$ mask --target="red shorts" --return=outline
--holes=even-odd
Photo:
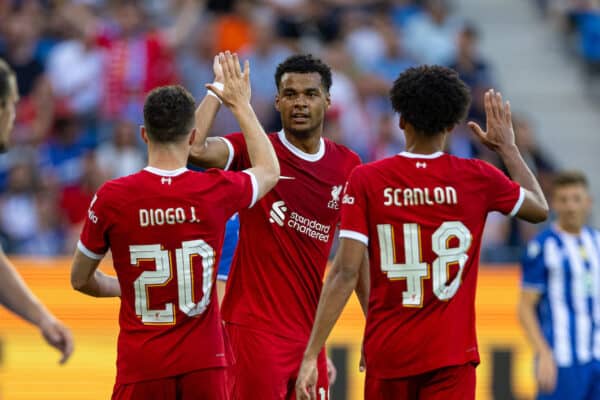
[[[380,379],[367,375],[365,385],[365,400],[390,400],[394,399],[413,400],[475,400],[475,365],[470,363],[462,365],[444,368],[418,375],[404,378],[392,379]]]
[[[235,363],[230,369],[230,375],[229,379],[231,400],[240,400],[257,399],[266,400],[280,400],[295,399],[295,382],[307,343],[297,342],[262,331],[251,329],[233,324],[226,324],[226,328],[234,353]],[[318,365],[317,400],[329,400],[326,353],[322,351],[319,356]]]
[[[121,384],[115,385],[112,397],[112,400],[228,400],[226,379],[227,375],[226,368],[213,368],[195,371],[183,375],[127,384]]]

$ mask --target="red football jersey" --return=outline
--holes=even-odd
[[[283,132],[268,135],[280,162],[281,178],[277,185],[251,209],[240,211],[240,228],[239,241],[232,263],[222,307],[224,321],[262,330],[293,339],[305,342],[309,337],[322,286],[322,281],[336,228],[339,222],[342,190],[351,170],[360,163],[359,157],[347,148],[325,139],[321,140],[320,150],[315,154],[303,153],[287,141]],[[245,142],[240,133],[226,136],[226,142],[230,147],[230,168],[237,170],[247,168],[249,161]]]
[[[369,247],[371,287],[365,337],[365,357],[368,373],[379,378],[396,378],[414,375],[444,367],[479,361],[475,329],[475,293],[482,232],[488,212],[493,211],[516,215],[524,198],[523,190],[496,168],[480,160],[462,159],[439,152],[431,155],[404,153],[356,168],[351,176],[342,201],[342,219],[340,237],[361,241]]]
[[[138,173],[108,182],[101,187],[92,201],[78,246],[81,251],[89,257],[99,260],[110,247],[122,294],[119,320],[120,328],[117,356],[117,385],[177,375],[199,369],[229,365],[228,355],[229,349],[224,343],[220,313],[215,290],[216,270],[220,256],[226,221],[238,210],[252,205],[257,195],[256,180],[252,174],[210,170],[203,173],[181,169],[170,172],[148,167]]]

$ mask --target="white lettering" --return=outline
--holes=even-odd
[[[453,205],[458,204],[458,198],[456,189],[450,185],[445,187],[425,188],[384,188],[383,193],[384,199],[383,206],[411,206],[426,205],[430,206],[441,205]]]
[[[193,220],[187,221],[185,212],[183,208],[178,207],[176,208],[171,208],[163,209],[159,208],[153,209],[139,209],[139,223],[141,227],[161,226],[165,224],[171,225],[180,224],[188,222],[199,222],[199,220]]]
[[[389,206],[395,203],[393,200],[392,195],[393,188],[387,188],[385,189],[384,190],[384,197],[387,199],[383,202],[385,206]]]
[[[145,227],[149,225],[149,214],[148,210],[144,209],[140,209],[139,212],[140,227]]]
[[[155,212],[155,223],[158,225],[163,225],[165,221],[165,214],[163,210],[161,209],[156,209]]]

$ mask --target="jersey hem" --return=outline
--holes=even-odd
[[[352,239],[360,242],[367,246],[368,246],[369,242],[369,239],[367,235],[362,234],[362,233],[350,230],[340,230],[339,237],[339,238],[343,238]]]
[[[523,202],[524,202],[525,194],[524,190],[521,186],[519,189],[519,197],[513,208],[509,214],[510,218],[516,216],[522,206]]]
[[[86,256],[91,259],[97,260],[101,260],[104,256],[104,254],[99,254],[94,252],[90,250],[79,240],[77,244],[77,248]]]
[[[228,157],[224,170],[229,170],[233,161],[235,155],[235,151],[231,141],[224,137],[217,137],[220,139],[225,143],[229,151]]]

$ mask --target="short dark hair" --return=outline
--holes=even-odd
[[[12,88],[11,87],[11,80],[15,78],[15,73],[7,63],[2,59],[0,59],[0,106],[4,106],[7,100],[11,93]]]
[[[420,133],[428,136],[432,136],[453,127],[465,118],[471,102],[471,97],[469,88],[459,77],[456,71],[442,66],[433,65],[433,66],[424,65],[407,69],[396,79],[390,92],[390,98],[393,109],[397,112]]]
[[[297,55],[293,55],[289,57],[277,66],[275,77],[276,88],[279,90],[282,77],[285,73],[311,73],[315,72],[320,75],[322,84],[328,93],[332,84],[331,70],[329,66],[319,59],[312,56],[312,54],[301,54]]]
[[[556,174],[552,181],[552,189],[554,190],[558,188],[567,186],[576,185],[581,185],[588,189],[589,184],[585,174],[579,171],[573,171],[563,171]]]
[[[160,87],[153,89],[147,96],[144,105],[144,125],[150,139],[157,142],[176,142],[189,133],[192,128],[194,123],[195,101],[193,97],[184,87],[177,85]]]

